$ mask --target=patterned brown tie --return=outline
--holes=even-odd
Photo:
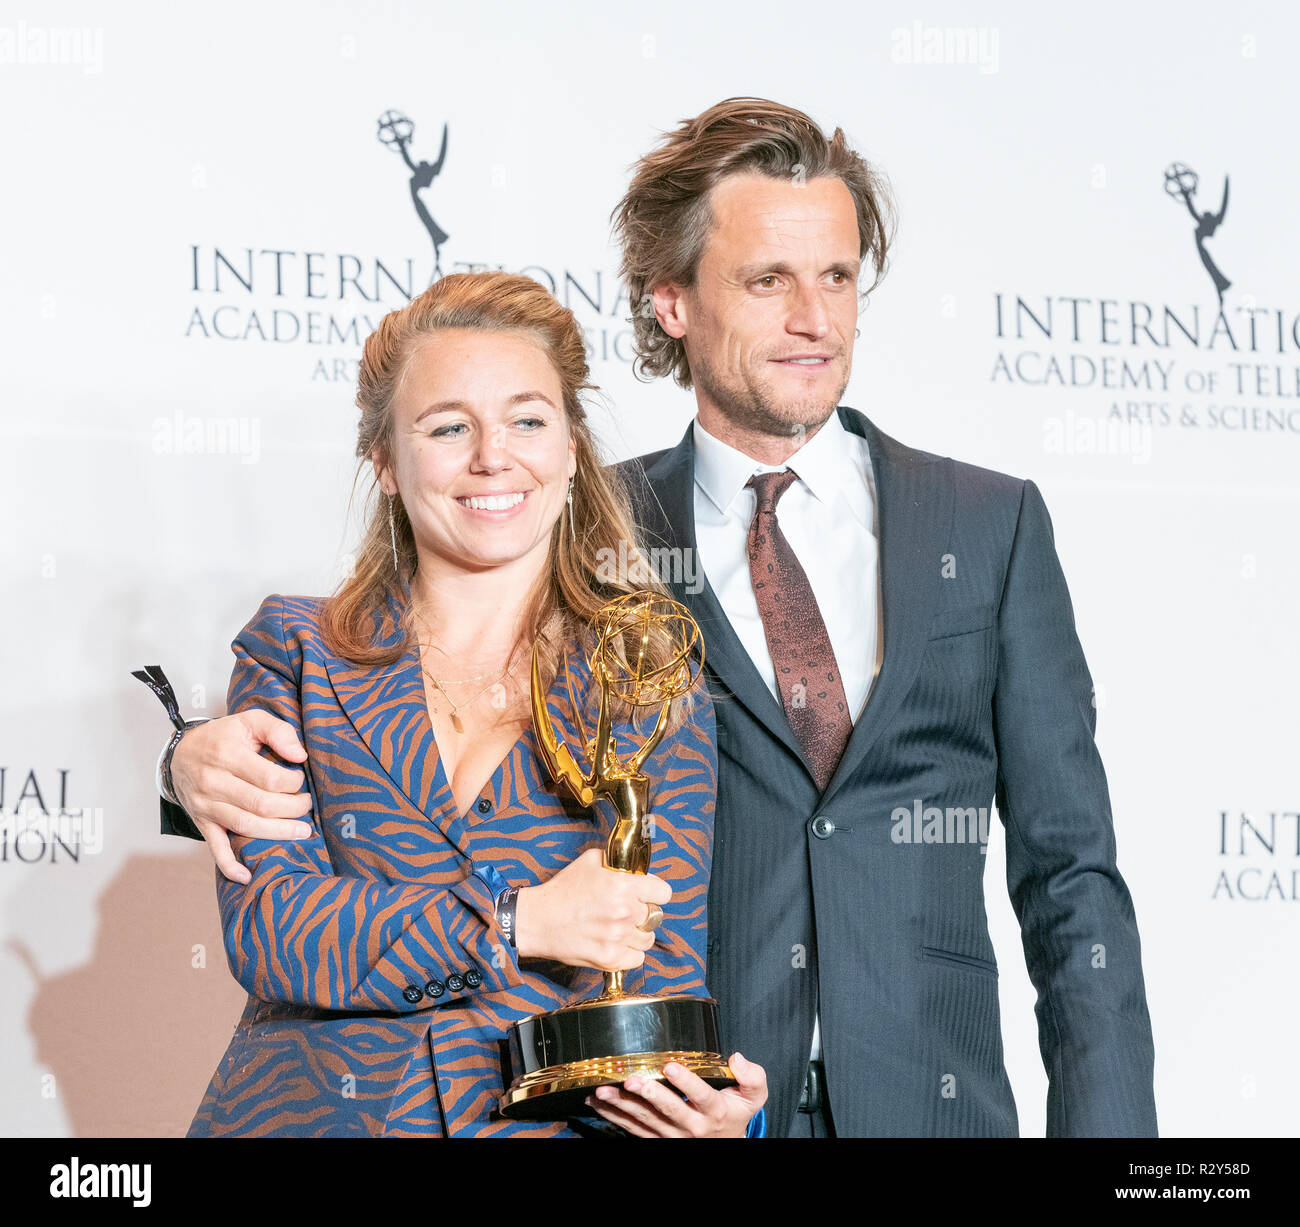
[[[820,790],[826,789],[847,743],[853,724],[829,636],[807,576],[780,528],[775,505],[798,476],[792,469],[752,475],[747,485],[755,489],[758,506],[748,533],[748,554],[752,584],[774,669],[782,705]]]

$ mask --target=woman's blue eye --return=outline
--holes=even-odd
[[[430,437],[458,437],[469,429],[466,423],[460,422],[453,422],[430,431]],[[535,416],[515,420],[514,425],[526,428],[530,432],[546,426],[546,419]]]

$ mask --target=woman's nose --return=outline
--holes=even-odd
[[[475,455],[475,461],[479,467],[491,471],[496,471],[510,466],[510,458],[505,428],[499,424],[486,429],[481,433]]]

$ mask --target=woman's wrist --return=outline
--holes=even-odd
[[[517,929],[517,899],[521,888],[512,886],[504,889],[496,897],[494,910],[497,929],[513,949],[517,949],[516,933]]]
[[[514,925],[514,945],[519,958],[530,958],[543,957],[544,952],[538,949],[537,943],[538,931],[540,926],[537,907],[539,887],[520,887],[515,898]]]

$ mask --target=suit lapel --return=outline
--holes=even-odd
[[[704,639],[706,662],[727,689],[765,728],[807,767],[802,750],[781,707],[762,678],[731,625],[700,564],[695,532],[694,497],[694,452],[692,427],[688,427],[680,443],[648,468],[644,474],[651,494],[658,504],[645,510],[643,526],[650,549],[664,545],[681,552],[678,557],[693,560],[697,592],[688,591],[686,566],[672,568],[670,585],[676,598],[688,607],[699,625]]]
[[[875,481],[884,649],[881,669],[836,770],[821,800],[824,804],[859,766],[913,683],[924,651],[941,572],[941,556],[952,516],[953,490],[947,461],[906,447],[879,431],[864,415],[847,408],[837,410],[846,429],[866,439]],[[702,629],[709,665],[734,697],[807,767],[805,757],[784,713],[739,640],[701,568],[699,593],[686,592],[685,579],[671,581],[675,596],[689,608]],[[690,426],[678,445],[649,466],[644,475],[657,505],[646,509],[644,525],[651,548],[662,543],[689,552],[698,561],[695,536],[693,432]]]
[[[392,781],[418,811],[433,821],[462,851],[467,851],[464,824],[459,820],[449,782],[438,768],[439,755],[427,708],[417,645],[411,642],[397,662],[381,670],[358,666],[327,653],[324,661],[334,693],[355,730]],[[375,641],[383,646],[393,646],[404,637],[401,620],[408,596],[404,583],[400,592],[390,589],[387,606],[375,615]]]
[[[881,669],[836,770],[822,798],[823,805],[857,769],[913,685],[924,652],[941,577],[942,556],[952,519],[954,499],[949,460],[908,449],[877,429],[865,416],[843,407],[838,411],[845,428],[867,439],[875,481],[884,649]]]

